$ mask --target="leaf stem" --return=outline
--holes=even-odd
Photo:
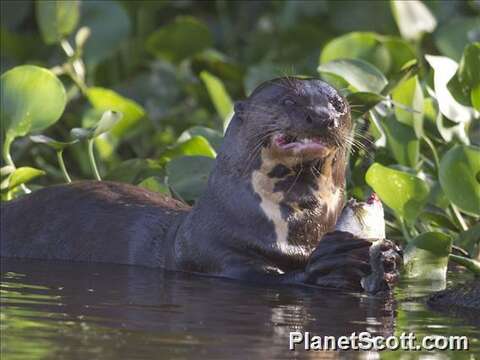
[[[403,234],[407,241],[407,242],[411,242],[412,238],[407,228],[403,219],[399,219],[399,220],[401,227],[402,234]]]
[[[100,181],[102,180],[99,173],[95,160],[93,148],[94,143],[94,139],[89,139],[88,142],[88,148],[89,160],[96,179],[96,180]]]
[[[454,262],[458,264],[463,266],[474,273],[476,276],[480,276],[480,262],[465,257],[452,254],[449,255],[450,259]]]
[[[16,167],[11,156],[10,151],[10,147],[13,139],[7,136],[5,139],[3,149],[3,156],[6,164],[12,166],[14,170]],[[22,190],[23,190],[25,194],[29,194],[32,192],[31,191],[25,184],[21,184],[20,186]]]
[[[440,169],[440,163],[438,155],[434,145],[428,137],[424,135],[422,138],[426,142],[430,149],[433,155],[434,161],[435,162],[436,172],[438,173]]]
[[[463,231],[467,231],[468,229],[468,227],[460,212],[456,206],[452,203],[451,202],[451,207]]]
[[[71,183],[72,181],[65,166],[65,164],[63,158],[63,150],[61,150],[56,152],[58,161],[59,164],[62,172],[67,183]]]

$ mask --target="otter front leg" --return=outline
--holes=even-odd
[[[372,242],[357,237],[347,232],[336,231],[324,236],[315,250],[312,254],[306,268],[306,282],[312,284],[327,287],[346,289],[356,291],[363,291],[362,284],[362,280],[372,273],[372,269],[370,259],[370,249]],[[400,249],[391,241],[385,240],[380,245],[378,256],[384,272],[382,277],[372,292],[389,289],[395,285],[399,277],[399,269],[402,263]]]

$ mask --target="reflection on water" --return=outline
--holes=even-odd
[[[479,329],[461,320],[437,315],[427,310],[415,296],[426,293],[427,289],[404,282],[396,292],[396,302],[391,298],[371,297],[321,290],[290,287],[264,288],[220,279],[134,267],[109,265],[9,260],[2,258],[1,304],[1,359],[96,359],[142,359],[229,358],[227,359],[337,358],[339,353],[288,352],[289,331],[308,331],[313,334],[339,336],[364,331],[386,336],[412,331],[420,337],[427,334],[452,335],[467,335],[470,339],[470,353],[428,353],[438,358],[473,358],[474,354],[480,355]],[[354,353],[341,354],[349,358],[418,358],[420,353]]]

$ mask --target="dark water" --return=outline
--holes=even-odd
[[[420,285],[403,282],[396,291],[395,298],[372,297],[321,290],[289,287],[265,288],[225,280],[125,266],[10,260],[2,259],[1,300],[1,359],[261,359],[304,358],[403,358],[474,359],[480,356],[479,328],[461,319],[439,315],[427,310],[421,301],[410,298],[426,292]],[[315,335],[349,335],[353,332],[369,331],[374,334],[386,336],[412,330],[419,337],[432,334],[447,335],[467,335],[470,340],[470,350],[466,352],[361,352],[325,353],[288,350],[289,331],[308,331]]]

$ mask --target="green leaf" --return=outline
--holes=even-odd
[[[448,261],[451,250],[452,240],[449,236],[439,232],[428,232],[420,235],[410,242],[405,250],[404,263],[405,272],[408,277],[419,278],[426,280],[445,281],[446,277]]]
[[[349,59],[347,60],[336,60],[323,64],[318,67],[318,71],[322,74],[332,74],[340,77],[349,83],[354,88],[358,91],[375,93],[379,94],[387,84],[387,80],[383,74],[374,66],[364,61],[356,59]]]
[[[423,135],[423,118],[424,98],[420,83],[416,75],[396,87],[392,94],[392,98],[395,102],[403,105],[413,110],[411,111],[407,111],[401,107],[395,105],[395,115],[398,121],[411,127],[415,130],[416,137],[419,138]]]
[[[130,31],[130,20],[128,15],[123,6],[117,2],[113,1],[83,1],[81,5],[82,16],[80,22],[80,27],[88,27],[92,33],[85,45],[83,53],[85,62],[90,68],[113,55],[128,38]]]
[[[146,45],[147,50],[154,55],[170,61],[177,62],[194,55],[199,52],[213,45],[212,36],[208,27],[196,18],[188,16],[182,16],[176,18],[173,22],[160,28],[151,34],[147,40]]]
[[[439,177],[442,188],[448,199],[465,213],[476,216],[480,216],[480,148],[473,146],[464,146],[456,145],[447,152],[442,158],[440,164]]]
[[[467,106],[472,106],[472,93],[476,89],[480,88],[480,43],[471,43],[465,48],[458,70],[454,77],[449,81],[447,86],[450,91],[457,101]]]
[[[383,45],[387,48],[390,54],[391,61],[390,72],[393,73],[400,72],[404,68],[407,63],[416,60],[416,56],[415,51],[412,45],[403,39],[391,36],[383,36],[382,41]]]
[[[76,143],[79,140],[75,140],[70,142],[63,142],[55,140],[47,136],[43,135],[32,135],[34,136],[30,136],[31,141],[35,143],[44,144],[48,146],[56,151],[61,151],[67,147]]]
[[[417,73],[419,69],[418,63],[416,59],[412,59],[414,60],[407,61],[401,69],[390,77],[388,83],[382,90],[381,94],[385,96],[389,94],[395,89]]]
[[[478,111],[480,111],[480,86],[476,86],[475,88],[472,88],[471,93],[471,103],[474,108]]]
[[[217,112],[223,121],[225,130],[233,113],[233,103],[221,80],[220,79],[205,71],[200,72],[200,76],[206,87],[210,97],[214,105]]]
[[[388,50],[384,47],[380,36],[377,34],[369,32],[353,32],[335,38],[325,45],[321,52],[320,59],[320,63],[323,64],[336,60],[343,59],[360,59],[372,64],[382,71],[387,73],[390,68],[391,59]]]
[[[30,132],[39,131],[43,130],[53,124],[59,119],[63,112],[66,104],[66,95],[64,86],[56,76],[48,70],[40,67],[29,65],[24,65],[13,68],[2,75],[0,79],[1,101],[1,107],[0,114],[2,133],[5,137],[4,142],[4,155],[9,152],[10,145],[14,138],[19,136],[23,136]]]
[[[134,184],[140,183],[140,182],[149,177],[156,176],[162,177],[164,173],[162,165],[158,161],[149,159],[131,159],[123,162],[110,171],[105,177],[105,180],[124,182]]]
[[[115,137],[120,137],[133,128],[145,115],[145,111],[139,104],[132,100],[124,97],[112,90],[99,87],[92,87],[87,90],[87,95],[90,102],[94,108],[102,111],[106,111],[110,110],[121,113],[124,115],[113,128],[112,133]]]
[[[394,157],[399,164],[413,168],[415,168],[418,162],[420,146],[420,143],[413,129],[409,126],[403,124],[391,116],[387,116],[384,120],[383,125],[387,138],[387,143]]]
[[[167,185],[159,180],[157,177],[152,176],[145,179],[138,184],[138,186],[149,190],[155,192],[165,194],[171,196],[170,191]]]
[[[476,116],[475,111],[473,108],[465,106],[456,101],[446,86],[450,80],[456,73],[458,66],[456,62],[446,57],[429,55],[425,55],[426,60],[434,70],[434,85],[435,95],[437,99],[441,113],[449,119],[455,122],[468,122]]]
[[[215,158],[217,154],[206,139],[202,136],[195,136],[185,141],[178,143],[173,147],[169,149],[162,154],[162,160],[167,161],[172,158],[182,156],[203,156],[211,158]]]
[[[16,170],[9,174],[7,178],[3,180],[0,187],[2,192],[10,191],[18,186],[28,182],[39,176],[45,175],[44,171],[30,167],[21,167],[16,169]]]
[[[478,30],[480,27],[480,20],[478,16],[474,17],[457,17],[445,23],[435,32],[434,36],[435,44],[442,54],[456,61],[460,61],[465,47],[468,43],[480,41],[480,34]]]
[[[36,15],[38,24],[45,43],[50,44],[58,43],[65,38],[76,28],[80,15],[79,7],[80,3],[78,0],[51,0],[47,1],[35,1],[36,7]]]
[[[376,192],[383,202],[393,210],[399,217],[404,219],[411,223],[413,223],[423,208],[427,200],[429,192],[429,188],[425,182],[419,178],[408,173],[386,167],[378,163],[373,163],[367,171],[365,178],[368,185]]]
[[[196,201],[205,190],[207,185],[209,175],[214,165],[214,160],[208,157],[196,156],[186,156],[173,159],[167,166],[168,184],[171,187],[184,199],[189,202]]]
[[[437,26],[437,22],[435,18],[428,8],[420,0],[398,1],[394,0],[390,2],[394,17],[402,37],[409,40],[417,41],[422,37],[424,33],[432,33]]]
[[[181,134],[177,140],[178,143],[184,142],[196,136],[201,136],[205,138],[218,153],[219,148],[223,142],[223,134],[218,131],[206,127],[200,126],[195,126],[186,130]]]
[[[385,97],[375,93],[367,92],[356,92],[347,95],[347,100],[351,108],[352,117],[357,118],[361,116],[377,105],[380,102],[385,100]]]

